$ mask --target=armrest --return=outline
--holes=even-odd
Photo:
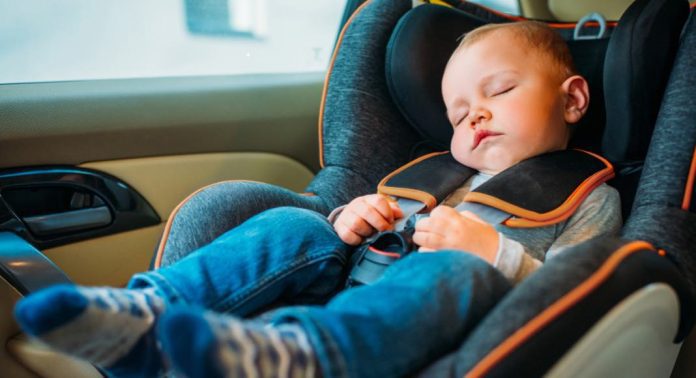
[[[62,283],[71,283],[71,281],[60,268],[59,268],[43,254],[23,239],[11,232],[0,232],[0,276],[17,289],[20,293],[24,295],[55,284]]]

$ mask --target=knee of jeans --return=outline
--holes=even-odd
[[[478,256],[465,252],[453,250],[444,250],[431,253],[414,253],[405,258],[401,267],[394,272],[395,279],[407,279],[418,280],[422,277],[426,279],[439,281],[438,286],[477,286],[477,295],[485,294],[495,298],[500,297],[510,289],[510,284],[500,271]]]
[[[265,222],[271,221],[280,222],[287,225],[292,225],[293,232],[300,234],[305,231],[314,234],[320,233],[324,231],[334,234],[333,227],[328,221],[326,217],[319,213],[311,210],[294,207],[279,207],[267,210],[257,216]]]
[[[258,214],[268,218],[278,218],[285,221],[312,222],[321,222],[326,223],[326,217],[312,210],[302,208],[286,206],[269,209],[260,214]]]

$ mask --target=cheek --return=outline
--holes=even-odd
[[[457,128],[452,138],[450,149],[452,154],[456,160],[462,163],[466,164],[470,155],[469,141],[468,143],[467,140],[471,139],[467,137],[467,133],[463,130]]]

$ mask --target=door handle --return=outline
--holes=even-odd
[[[89,208],[51,214],[25,217],[23,219],[30,231],[38,236],[46,236],[54,234],[66,233],[107,226],[112,222],[113,218],[107,206],[98,206],[100,207]]]

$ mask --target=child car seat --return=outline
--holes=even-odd
[[[692,160],[696,136],[696,116],[693,104],[696,88],[690,66],[696,52],[696,21],[691,19],[685,31],[661,108],[661,100],[688,10],[685,0],[636,0],[617,24],[609,24],[611,38],[570,41],[575,24],[551,24],[567,38],[579,70],[590,80],[592,106],[571,143],[609,157],[618,169],[614,184],[621,192],[627,217],[622,239],[603,238],[577,246],[548,263],[514,289],[463,342],[460,348],[420,373],[426,377],[457,374],[501,376],[607,374],[662,376],[670,373],[682,341],[691,328],[696,287],[696,264],[690,255],[696,238],[695,205],[691,202],[696,165]],[[155,267],[169,265],[260,211],[277,206],[300,206],[325,213],[357,196],[374,192],[379,181],[390,172],[418,156],[442,148],[450,137],[438,86],[445,62],[463,32],[487,22],[511,22],[515,19],[466,2],[448,1],[453,7],[426,5],[412,9],[410,0],[368,0],[353,15],[341,33],[325,84],[319,124],[321,169],[303,195],[262,183],[226,182],[203,188],[186,199],[171,215],[153,263]],[[658,109],[657,129],[650,143]],[[636,186],[645,159],[645,172]]]
[[[437,11],[410,10],[410,4],[386,5],[379,1],[368,1],[354,15],[341,34],[325,84],[319,124],[321,170],[307,188],[307,193],[301,195],[266,184],[239,181],[220,183],[201,189],[182,202],[171,214],[155,259],[155,266],[167,265],[205,244],[259,211],[282,205],[305,207],[325,213],[359,195],[373,193],[379,180],[398,167],[426,152],[446,149],[451,129],[446,122],[439,86],[443,67],[459,36],[465,31],[488,22],[508,22],[516,20],[471,3],[454,1],[458,9],[436,7]],[[603,63],[609,39],[572,41],[574,24],[555,24],[557,30],[567,38],[578,69],[591,83],[591,105],[571,143],[576,146],[608,156],[619,174],[613,185],[621,190],[624,215],[628,214],[673,54],[678,40],[677,35],[688,12],[682,7],[660,7],[656,4],[649,7],[635,7],[622,22],[624,32],[615,37],[606,68]],[[422,35],[421,42],[415,49],[409,42],[389,44],[391,36],[408,42],[411,35]],[[397,24],[402,17],[414,21]],[[603,86],[605,76],[611,81],[611,85]],[[650,29],[642,27],[648,20]],[[613,109],[607,116],[605,108]],[[206,216],[212,212],[220,216]]]

